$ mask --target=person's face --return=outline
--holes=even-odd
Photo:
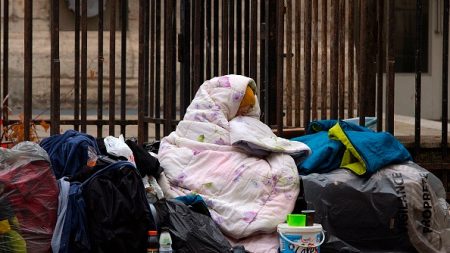
[[[247,106],[242,106],[239,108],[237,113],[236,116],[241,116],[245,115],[250,111],[251,107],[250,105],[245,105]]]

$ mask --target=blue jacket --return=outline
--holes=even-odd
[[[88,160],[88,150],[90,146],[96,154],[100,154],[96,141],[92,136],[72,130],[67,130],[63,135],[54,135],[44,139],[41,141],[40,146],[47,151],[51,161],[52,168],[54,172],[56,179],[59,179],[64,176],[74,176],[79,170],[79,169],[86,165]]]
[[[399,142],[390,133],[384,132],[374,132],[371,130],[352,123],[341,121],[326,120],[312,122],[309,127],[307,133],[313,133],[307,135],[295,138],[293,140],[302,142],[308,145],[312,150],[312,154],[302,162],[298,164],[299,174],[320,173],[324,173],[340,167],[349,169],[358,175],[370,175],[382,168],[390,164],[398,164],[412,159],[409,153],[400,142]]]

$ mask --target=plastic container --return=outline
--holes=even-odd
[[[305,210],[301,211],[302,213],[302,214],[306,215],[306,221],[305,226],[313,226],[314,224],[314,219],[315,211],[313,210]]]
[[[172,253],[172,240],[168,228],[162,228],[162,232],[160,236],[159,243],[159,252],[162,253]]]
[[[290,226],[286,223],[277,225],[277,231],[279,235],[280,247],[280,253],[290,253],[301,252],[316,253],[320,252],[320,245],[324,242],[325,238],[321,224],[315,224],[312,226]]]
[[[291,226],[305,226],[306,219],[306,215],[304,214],[288,214],[286,220],[288,225]]]
[[[152,231],[148,231],[148,237],[147,244],[148,242],[147,249],[147,253],[156,253],[158,252],[159,244],[158,236],[158,232],[156,231],[150,230]]]

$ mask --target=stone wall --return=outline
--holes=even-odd
[[[45,109],[50,107],[50,1],[46,0],[33,1],[33,109]],[[9,33],[9,74],[10,108],[18,110],[22,107],[24,58],[24,0],[10,0]],[[127,78],[127,94],[129,106],[133,107],[137,105],[138,50],[138,1],[128,1],[129,7],[127,41],[127,66],[126,70]],[[74,70],[74,31],[60,31],[61,85],[61,102],[63,108],[73,108]],[[98,42],[97,31],[88,31],[88,101],[89,107],[96,108],[97,94],[97,68],[98,60],[97,54]],[[109,83],[109,41],[109,31],[104,31],[104,55],[104,96],[105,106],[107,108]],[[120,91],[121,33],[119,29],[116,33],[116,87],[117,105],[120,100]],[[60,0],[61,7],[66,9],[64,0]],[[64,18],[74,18],[72,17],[60,17]]]

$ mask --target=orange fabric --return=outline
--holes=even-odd
[[[248,86],[247,85],[246,91],[241,102],[240,107],[248,106],[252,106],[251,107],[255,105],[256,99],[255,101],[255,96],[253,90]]]

